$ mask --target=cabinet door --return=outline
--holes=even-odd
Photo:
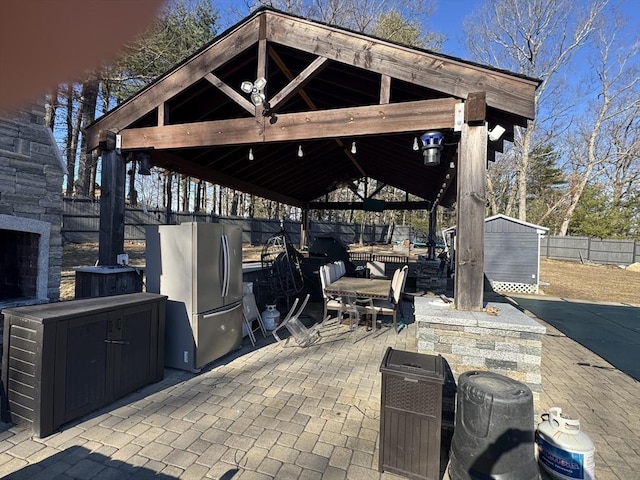
[[[155,381],[157,369],[158,349],[158,307],[156,303],[129,307],[119,311],[115,321],[116,323],[111,345],[114,351],[115,362],[113,372],[114,398],[118,398]]]
[[[109,364],[113,362],[109,345],[106,341],[113,326],[107,313],[84,316],[61,322],[58,331],[58,345],[56,357],[54,407],[54,428],[97,409],[108,403],[109,390],[107,371]]]

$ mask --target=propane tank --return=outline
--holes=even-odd
[[[560,480],[595,480],[595,472],[594,445],[588,436],[580,430],[580,423],[578,419],[571,419],[562,414],[561,407],[551,407],[548,413],[542,415],[542,422],[538,425],[536,433],[536,442],[538,446],[538,460],[543,469],[553,477]]]
[[[274,330],[280,321],[280,312],[276,309],[276,305],[274,304],[272,305],[266,305],[266,309],[261,314],[265,328],[268,330]]]

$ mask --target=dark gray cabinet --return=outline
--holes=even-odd
[[[49,435],[65,423],[91,412],[145,385],[162,380],[164,370],[164,331],[166,296],[148,293],[136,293],[109,297],[84,299],[3,310],[5,328],[2,375],[10,417],[14,423],[29,425],[40,438]]]

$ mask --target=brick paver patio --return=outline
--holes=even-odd
[[[387,347],[416,351],[415,324],[411,324],[397,335],[390,328],[383,328],[353,344],[350,336],[335,330],[327,332],[320,343],[309,348],[285,348],[273,343],[254,349],[245,346],[239,354],[199,375],[167,369],[164,379],[50,436],[40,440],[19,426],[0,427],[0,477],[12,479],[176,479],[260,480],[265,479],[383,479],[402,478],[388,473],[378,474],[380,387],[380,362]],[[596,472],[599,480],[636,478],[640,467],[640,385],[547,324],[542,360],[544,392],[541,399],[543,410],[559,405],[568,415],[577,416],[596,446]]]

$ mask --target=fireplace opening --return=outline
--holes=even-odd
[[[40,235],[35,233],[11,230],[0,229],[0,301],[13,300],[23,298],[33,298],[37,296],[39,247]]]

